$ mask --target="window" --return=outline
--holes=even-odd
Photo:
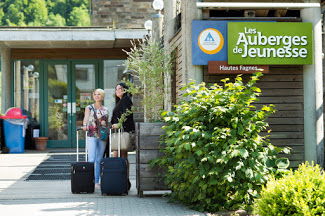
[[[23,113],[28,116],[29,121],[36,121],[33,123],[38,124],[39,120],[39,104],[40,100],[39,95],[39,60],[18,60],[14,62],[14,106],[23,108]]]
[[[120,83],[124,76],[123,71],[125,70],[124,61],[126,60],[104,60],[104,72],[103,70],[104,76],[104,83],[105,97],[104,102],[105,106],[109,109],[110,116],[108,117],[111,118],[112,111],[115,105],[115,88],[116,84]]]

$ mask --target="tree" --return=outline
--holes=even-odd
[[[7,22],[8,24],[13,26],[21,24],[22,25],[23,25],[25,18],[24,14],[22,13],[17,5],[12,5],[14,4],[10,5],[8,9],[8,13],[7,18],[8,16]]]
[[[90,16],[88,12],[89,4],[88,0],[20,0],[5,0],[0,2],[0,25],[9,26],[67,26],[65,25],[74,26],[90,26]]]
[[[3,20],[4,14],[3,9],[1,8],[0,9],[0,25],[3,25],[2,18]],[[0,6],[1,7],[1,4]]]
[[[52,14],[56,15],[58,14],[62,16],[60,17],[67,18],[70,12],[69,10],[68,12],[68,5],[66,1],[67,0],[48,0],[48,5],[49,13],[54,13]],[[65,21],[66,23],[66,20]]]
[[[36,26],[39,25],[43,25],[47,22],[48,18],[48,12],[45,1],[43,0],[29,0],[29,3],[26,9],[25,8],[26,19],[26,23],[28,23],[28,25]]]
[[[51,13],[49,14],[49,18],[46,24],[48,26],[66,26],[66,20],[59,14],[53,15],[55,14]]]
[[[70,14],[69,19],[67,21],[67,25],[70,26],[89,26],[90,24],[90,19],[88,11],[81,7],[74,7],[71,13]]]

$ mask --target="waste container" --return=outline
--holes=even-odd
[[[38,133],[39,135],[40,125],[36,119],[37,118],[33,118],[32,113],[24,109],[23,110],[23,115],[27,116],[28,122],[26,131],[25,142],[25,149],[30,149],[35,150],[35,142],[33,138],[37,135],[35,133],[38,129]]]
[[[1,119],[3,119],[4,137],[5,143],[7,148],[8,147],[9,149],[9,153],[23,153],[24,151],[25,137],[25,130],[27,126],[27,116],[23,115],[22,113],[22,109],[20,108],[12,108],[8,109],[4,116],[0,116]]]

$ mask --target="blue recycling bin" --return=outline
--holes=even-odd
[[[22,113],[22,109],[20,108],[11,108],[9,109],[8,109],[5,115],[0,117],[3,120],[4,138],[6,146],[7,147],[9,148],[9,153],[24,153],[25,141],[25,132],[27,124],[27,116],[23,115]]]

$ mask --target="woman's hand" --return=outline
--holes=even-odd
[[[87,131],[88,127],[87,129],[87,124],[89,120],[90,112],[90,110],[87,106],[85,109],[85,115],[83,121],[83,126],[82,128],[81,126],[82,130]]]
[[[112,127],[112,129],[118,129],[118,124],[113,124]]]

